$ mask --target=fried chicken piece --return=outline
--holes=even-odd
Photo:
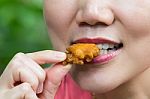
[[[76,64],[83,65],[83,64],[91,62],[94,57],[98,56],[100,51],[98,47],[97,48],[96,44],[81,43],[76,43],[78,44],[74,44],[68,47],[66,50],[67,57],[65,61],[63,61],[63,64],[69,64],[67,63]]]

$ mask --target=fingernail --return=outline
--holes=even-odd
[[[65,69],[70,70],[72,66],[71,64],[68,64],[62,67]]]
[[[41,85],[40,83],[37,90],[37,94],[42,93],[43,89],[43,82]]]
[[[65,60],[66,58],[66,54],[62,52],[58,52],[54,54],[55,58],[61,60]]]

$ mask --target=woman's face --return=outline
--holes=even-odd
[[[81,42],[85,42],[90,43],[93,41],[99,45],[102,43],[106,43],[110,47],[111,43],[122,43],[123,47],[119,49],[112,50],[114,57],[110,57],[110,59],[106,58],[102,64],[99,60],[96,64],[92,64],[84,66],[74,66],[71,73],[76,82],[83,88],[90,91],[94,92],[103,93],[109,91],[130,80],[148,68],[150,64],[149,58],[150,54],[150,15],[150,0],[45,0],[45,6],[44,11],[47,24],[50,36],[55,49],[57,50],[64,51],[71,43],[76,41]],[[107,57],[107,55],[103,55]]]

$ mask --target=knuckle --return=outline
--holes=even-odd
[[[18,76],[22,77],[24,75],[22,75],[24,71],[25,70],[21,67],[18,67],[18,69],[17,67],[13,73],[14,73],[14,76]]]
[[[23,57],[23,53],[19,52],[21,53],[17,53],[13,58],[10,64],[11,68],[12,67],[20,66],[22,63]]]
[[[31,77],[30,80],[26,81],[30,84],[30,88],[34,88],[32,89],[35,90],[38,88],[39,82],[38,78],[33,76],[31,80]]]
[[[18,53],[13,57],[16,58],[21,58],[24,54],[25,53],[20,52]]]
[[[31,86],[33,86],[35,90],[38,86],[39,84],[39,83],[38,79],[35,79],[29,83],[31,83]]]
[[[18,73],[22,73],[23,72],[23,68],[21,67],[19,67],[15,69],[15,72]],[[20,76],[21,76],[21,75],[20,74]]]
[[[30,85],[30,87],[33,86],[35,88],[38,86],[39,82],[38,78],[33,74],[29,72],[28,72],[22,67],[20,67],[16,69],[16,73],[20,74],[20,78],[21,76],[20,80],[21,78],[23,83],[24,81],[23,86],[27,86],[28,89]],[[30,76],[30,77],[29,78],[29,76]],[[25,79],[22,79],[23,78]],[[27,82],[27,83],[26,84],[26,82]]]
[[[13,68],[14,66],[14,68],[21,65],[21,62],[17,59],[16,59],[12,61],[9,66]]]
[[[20,87],[20,89],[21,91],[26,93],[27,92],[28,92],[32,89],[30,84],[28,83],[23,83]]]
[[[39,74],[39,79],[43,82],[45,79],[46,77],[46,73],[43,69]]]

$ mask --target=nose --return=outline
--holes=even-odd
[[[112,10],[110,6],[110,2],[107,2],[111,0],[80,0],[79,7],[79,8],[76,15],[76,22],[79,24],[87,24],[92,26],[97,24],[110,25],[113,23],[115,18],[114,17],[113,11]]]

